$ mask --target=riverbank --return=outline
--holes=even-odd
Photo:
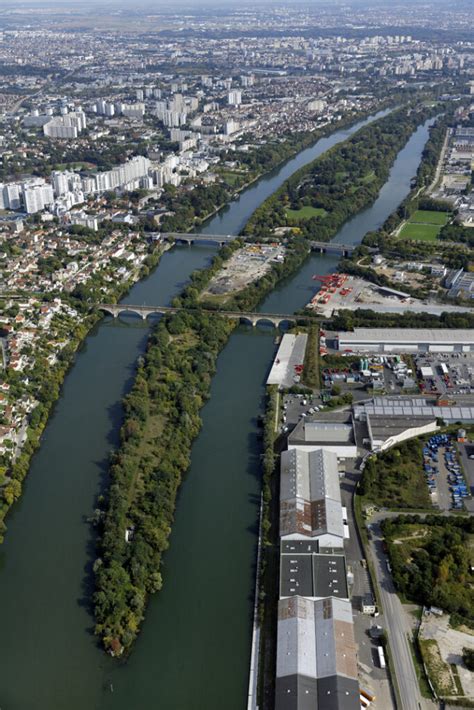
[[[328,242],[334,237],[342,225],[376,199],[378,193],[388,177],[389,170],[399,150],[414,130],[430,116],[432,109],[421,108],[419,111],[400,109],[379,120],[372,130],[364,128],[346,142],[344,151],[336,146],[312,163],[301,169],[292,177],[252,215],[244,230],[246,241],[273,241],[281,239],[287,249],[284,262],[274,263],[264,276],[226,299],[225,309],[249,311],[279,283],[297,270],[307,258],[314,238]],[[284,238],[275,236],[275,231],[285,219],[286,203],[303,199],[295,194],[303,182],[306,190],[311,180],[317,182],[319,191],[317,199],[325,205],[323,218],[311,218],[305,232],[303,228],[289,231]],[[186,291],[183,305],[219,309],[219,302],[198,299],[193,289],[194,299]],[[383,145],[383,163],[376,147],[379,142]],[[336,184],[335,176],[345,175],[343,185]],[[205,287],[211,278],[201,279],[201,286]],[[330,195],[322,193],[329,190]]]
[[[275,193],[262,204],[245,226],[245,234],[260,239],[278,239],[277,233],[283,230],[294,239],[298,236],[305,240],[330,241],[344,223],[376,199],[379,191],[388,178],[390,168],[399,149],[418,125],[435,114],[435,108],[422,105],[411,105],[393,112],[375,124],[372,131],[363,130],[347,142],[347,150],[343,153],[337,148],[333,148],[317,161],[301,168]],[[295,224],[295,214],[301,215]]]
[[[40,439],[58,398],[64,378],[74,362],[75,354],[100,318],[97,314],[86,315],[82,311],[82,319],[71,334],[67,350],[63,351],[58,367],[47,373],[49,378],[54,372],[54,382],[49,381],[49,387],[45,387],[45,398],[40,416],[36,416],[34,425],[29,424],[21,453],[6,476],[6,483],[3,487],[0,502],[0,544],[3,540],[6,529],[5,520],[13,504],[21,497],[22,483],[27,475],[33,455],[40,445]],[[355,118],[362,118],[347,115],[337,126],[329,126],[317,132],[298,138],[289,151],[285,149],[277,161],[269,166],[267,170],[255,176],[249,184],[256,182],[279,165],[288,161],[297,152],[309,144],[316,142],[323,136],[345,125]],[[134,278],[123,286],[115,287],[104,297],[111,302],[120,301],[129,291],[132,286],[146,276],[156,267],[162,254],[171,246],[163,245],[154,250]],[[222,204],[199,220],[199,224],[205,223],[210,217],[224,210],[232,199],[232,195],[228,194],[228,201]],[[80,311],[83,304],[75,299],[69,299]],[[239,192],[244,190],[246,186],[241,186]]]
[[[270,176],[283,165],[291,162],[293,158],[309,149],[324,138],[370,116],[373,111],[381,112],[388,107],[393,107],[396,98],[390,98],[380,102],[378,106],[356,114],[348,113],[341,115],[337,123],[333,122],[321,128],[300,134],[286,134],[276,143],[265,145],[252,152],[239,152],[231,157],[236,160],[257,162],[258,167],[244,183],[237,187],[224,182],[216,182],[205,187],[199,184],[191,193],[191,204],[188,195],[182,195],[169,186],[168,207],[173,214],[165,217],[161,224],[162,232],[184,232],[198,229],[225,210],[228,205],[253,185]],[[201,208],[203,202],[207,201],[209,194],[213,207],[203,214],[198,214],[197,210]]]
[[[33,454],[38,449],[42,433],[54,408],[55,403],[60,395],[60,390],[65,377],[74,360],[76,352],[83,344],[87,335],[99,321],[96,314],[84,315],[83,303],[74,299],[69,299],[83,313],[83,319],[73,331],[68,348],[63,352],[57,377],[49,388],[43,388],[47,390],[45,398],[46,405],[41,413],[41,417],[37,416],[35,426],[29,426],[22,453],[17,460],[11,475],[7,474],[7,485],[3,487],[3,492],[0,505],[0,544],[3,540],[6,529],[4,521],[13,504],[20,498],[22,482],[27,475]],[[289,151],[284,151],[283,155],[276,163],[271,165],[265,172],[258,175],[251,182],[257,182],[267,174],[272,172],[278,164],[284,164],[290,161],[292,155],[306,146],[320,140],[322,136],[330,134],[332,130],[340,129],[356,118],[361,119],[362,115],[355,117],[348,115],[341,120],[337,126],[331,125],[319,131],[304,136],[302,140],[298,139]],[[133,285],[149,274],[157,265],[162,255],[171,245],[163,245],[148,256],[144,265],[137,273],[134,278],[123,286],[113,288],[106,296],[106,300],[113,302],[120,301],[129,291]],[[229,193],[229,200],[221,206],[214,210],[212,214],[217,214],[225,210],[232,198]],[[209,215],[201,220],[201,224],[209,219]],[[48,376],[53,374],[54,370],[48,370]]]
[[[11,508],[21,497],[23,483],[28,474],[32,458],[40,446],[43,432],[58,400],[65,377],[74,363],[77,351],[84,343],[88,335],[102,318],[102,314],[95,312],[85,314],[77,300],[70,297],[69,301],[78,309],[81,319],[69,334],[67,346],[61,351],[56,364],[45,371],[43,381],[39,384],[38,403],[30,416],[21,451],[5,475],[6,482],[2,488],[2,496],[0,506],[0,545],[4,540],[7,529],[5,521]],[[163,253],[172,247],[166,243],[151,251],[135,274],[132,280],[121,286],[113,288],[106,296],[114,302],[122,299],[136,283],[145,277],[157,266]]]
[[[121,661],[104,654],[92,633],[90,601],[93,590],[94,529],[88,523],[99,495],[107,490],[110,450],[119,448],[118,432],[123,421],[122,398],[130,391],[137,364],[146,346],[148,324],[137,318],[103,319],[80,349],[33,461],[21,501],[11,512],[0,568],[0,604],[5,611],[0,638],[2,669],[1,704],[12,710],[84,710],[116,710],[183,707],[198,710],[241,710],[247,698],[257,542],[257,525],[261,495],[261,432],[255,416],[263,412],[263,385],[274,350],[275,332],[264,327],[236,329],[219,356],[210,396],[201,411],[202,427],[192,446],[191,465],[180,488],[169,547],[163,559],[164,584],[160,593],[150,597],[144,626],[131,655]],[[156,270],[132,288],[124,303],[170,304],[194,270],[201,270],[215,253],[214,247],[176,247],[164,254]],[[428,132],[421,127],[402,151],[376,204],[340,230],[344,242],[357,241],[383,221],[406,194]],[[358,129],[360,125],[323,140],[273,175],[253,186],[202,230],[212,234],[237,234],[256,207],[294,171]],[[337,258],[313,252],[293,276],[279,284],[259,308],[262,312],[294,312],[303,306],[314,292],[313,274],[333,271]]]
[[[283,138],[278,147],[284,147],[292,138],[290,150],[285,151],[283,155],[269,165],[255,174],[241,185],[233,188],[234,196],[239,195],[261,179],[267,176],[280,166],[297,155],[303,150],[335,132],[353,124],[373,114],[374,111],[380,112],[387,108],[392,108],[396,100],[396,97],[390,97],[384,101],[380,101],[379,105],[358,113],[347,113],[342,115],[337,123],[330,123],[321,128],[301,134],[301,139],[290,134]],[[197,220],[197,224],[201,225],[208,221],[226,207],[228,203],[223,203],[207,215]],[[399,99],[401,104],[406,98],[400,95]]]
[[[126,417],[122,434],[122,445],[114,456],[111,472],[111,493],[107,501],[99,545],[99,556],[95,563],[96,583],[95,605],[96,631],[110,655],[119,656],[129,651],[138,634],[145,612],[147,596],[161,588],[160,565],[171,529],[179,485],[189,460],[191,442],[199,431],[197,415],[201,405],[193,395],[183,395],[182,386],[198,391],[202,405],[208,394],[210,383],[205,380],[215,369],[217,356],[226,342],[231,330],[224,334],[222,320],[217,315],[212,318],[198,310],[198,296],[223,257],[229,257],[233,251],[226,246],[211,266],[192,276],[190,283],[173,303],[189,310],[165,318],[151,337],[144,368],[139,371],[132,393],[124,399]],[[244,291],[246,309],[253,309],[277,284],[299,268],[309,253],[309,244],[296,239],[284,263],[274,265],[270,277]],[[427,117],[423,112],[409,116],[403,110],[376,121],[378,139],[391,136],[396,124],[396,138],[392,140],[386,161],[393,160],[410,135]],[[150,427],[148,420],[152,407],[157,417],[160,405],[164,407],[159,425],[151,426],[157,446],[161,435],[176,456],[177,451],[165,435],[168,423],[173,425],[173,435],[180,440],[178,465],[174,467],[166,463],[167,456],[150,459]],[[204,349],[207,353],[207,368],[201,373],[207,377],[199,388],[193,371],[193,363]],[[374,132],[373,124],[356,132],[356,136],[341,144],[341,154],[353,142],[366,141]],[[159,502],[147,495],[164,477],[169,484],[159,490]],[[167,418],[168,413],[175,410],[184,414],[189,406],[191,422],[179,418]],[[174,335],[184,338],[185,346],[176,354]],[[368,190],[362,199],[368,203],[373,195]],[[354,212],[359,210],[361,201],[353,201]],[[130,458],[130,439],[133,439],[134,452]],[[338,154],[336,147],[331,156]]]

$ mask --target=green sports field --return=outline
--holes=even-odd
[[[447,222],[449,218],[450,214],[447,212],[441,212],[429,210],[417,210],[410,219],[410,222],[415,223],[421,223],[426,224],[439,225],[444,226]]]
[[[399,235],[401,239],[409,239],[423,241],[436,241],[441,229],[448,221],[450,217],[450,212],[441,212],[429,210],[417,210],[411,217],[409,221],[402,228]]]
[[[297,210],[287,209],[286,212],[287,219],[291,222],[296,222],[318,216],[323,217],[326,215],[326,211],[322,208],[315,208],[311,206],[305,206]]]
[[[412,223],[408,222],[402,229],[399,235],[401,239],[408,239],[424,241],[436,241],[441,227],[439,225],[421,224]]]

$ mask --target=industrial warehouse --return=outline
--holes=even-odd
[[[466,422],[474,422],[474,407],[469,404],[463,405],[442,405],[422,397],[375,397],[374,399],[354,406],[354,416],[356,420],[368,420],[369,432],[371,439],[371,449],[378,448],[386,449],[406,439],[435,431],[438,427],[436,421],[441,420],[449,424],[461,421]],[[383,427],[387,427],[384,434]]]
[[[316,601],[300,596],[279,600],[278,619],[276,700],[275,705],[276,710],[360,710],[360,695],[357,673],[356,647],[353,632],[352,609],[349,601],[331,597]]]
[[[296,449],[307,452],[318,451],[324,446],[324,450],[335,454],[340,462],[348,458],[355,458],[357,454],[357,446],[354,433],[354,422],[351,413],[345,412],[325,412],[324,414],[320,414],[314,419],[309,420],[303,417],[288,436],[288,450]]]
[[[474,352],[474,330],[464,329],[397,329],[375,328],[356,328],[351,332],[340,332],[336,334],[336,341],[338,350],[343,352],[402,353],[430,352],[435,353],[469,353]]]
[[[360,710],[360,693],[357,670],[357,658],[344,552],[344,539],[349,536],[346,513],[341,502],[338,457],[334,451],[329,451],[312,441],[308,451],[306,438],[301,431],[293,441],[291,449],[282,453],[280,491],[280,583],[278,616],[275,710]],[[349,423],[333,423],[337,438],[353,445]],[[315,431],[308,439],[318,438]],[[295,442],[303,438],[302,447]]]
[[[280,536],[282,540],[300,540],[306,537],[317,538],[322,547],[342,547],[345,534],[341,502],[337,457],[334,453],[321,449],[317,451],[307,452],[295,449],[282,453],[281,464],[280,507]]]

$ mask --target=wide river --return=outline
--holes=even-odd
[[[93,621],[89,606],[94,545],[93,531],[85,519],[93,512],[95,498],[106,483],[108,454],[118,441],[122,398],[132,382],[136,360],[145,347],[149,325],[131,318],[104,321],[89,335],[65,381],[62,394],[45,431],[41,447],[34,458],[22,498],[9,517],[6,541],[0,549],[0,709],[7,710],[242,710],[246,707],[260,486],[259,453],[256,418],[262,411],[264,384],[274,350],[274,331],[239,327],[219,357],[211,398],[202,410],[203,427],[192,448],[192,464],[181,488],[169,550],[164,558],[164,589],[151,599],[142,632],[128,662],[110,660],[98,647],[92,632]],[[367,231],[376,229],[407,194],[428,135],[428,123],[419,128],[401,151],[375,204],[344,225],[336,239],[357,244]],[[252,213],[290,174],[363,126],[365,121],[323,139],[247,190],[204,228],[210,233],[237,234]],[[213,247],[178,247],[167,252],[153,273],[133,288],[125,301],[131,303],[166,304],[179,292],[192,270],[205,266],[215,251]],[[294,276],[278,287],[261,305],[262,312],[290,312],[305,305],[315,290],[312,273],[326,273],[335,267],[338,259],[314,254]]]

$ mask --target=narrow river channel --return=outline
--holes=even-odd
[[[117,444],[121,413],[120,400],[132,381],[136,359],[144,348],[149,326],[131,318],[121,320],[104,320],[87,339],[65,381],[62,394],[44,434],[41,449],[34,458],[21,502],[9,517],[7,538],[0,550],[0,710],[243,710],[246,704],[260,483],[256,417],[262,410],[264,383],[274,348],[274,331],[239,327],[220,356],[209,402],[202,408],[203,428],[192,449],[192,464],[180,492],[170,547],[164,559],[164,590],[151,600],[142,633],[128,662],[116,662],[101,653],[92,634],[92,620],[87,604],[91,589],[90,567],[94,557],[93,533],[86,521],[105,480],[109,450]],[[366,232],[378,227],[408,192],[428,135],[429,121],[414,134],[398,157],[376,203],[345,225],[336,238],[345,242],[359,242]],[[363,122],[321,141],[251,187],[204,228],[209,233],[238,233],[251,214],[290,174],[360,128]],[[215,250],[208,247],[181,247],[167,252],[154,272],[133,288],[125,300],[131,303],[166,304],[179,291],[192,271],[207,264]],[[279,286],[261,305],[262,312],[291,312],[307,303],[315,289],[311,274],[329,272],[337,263],[336,258],[312,255],[295,276]]]

